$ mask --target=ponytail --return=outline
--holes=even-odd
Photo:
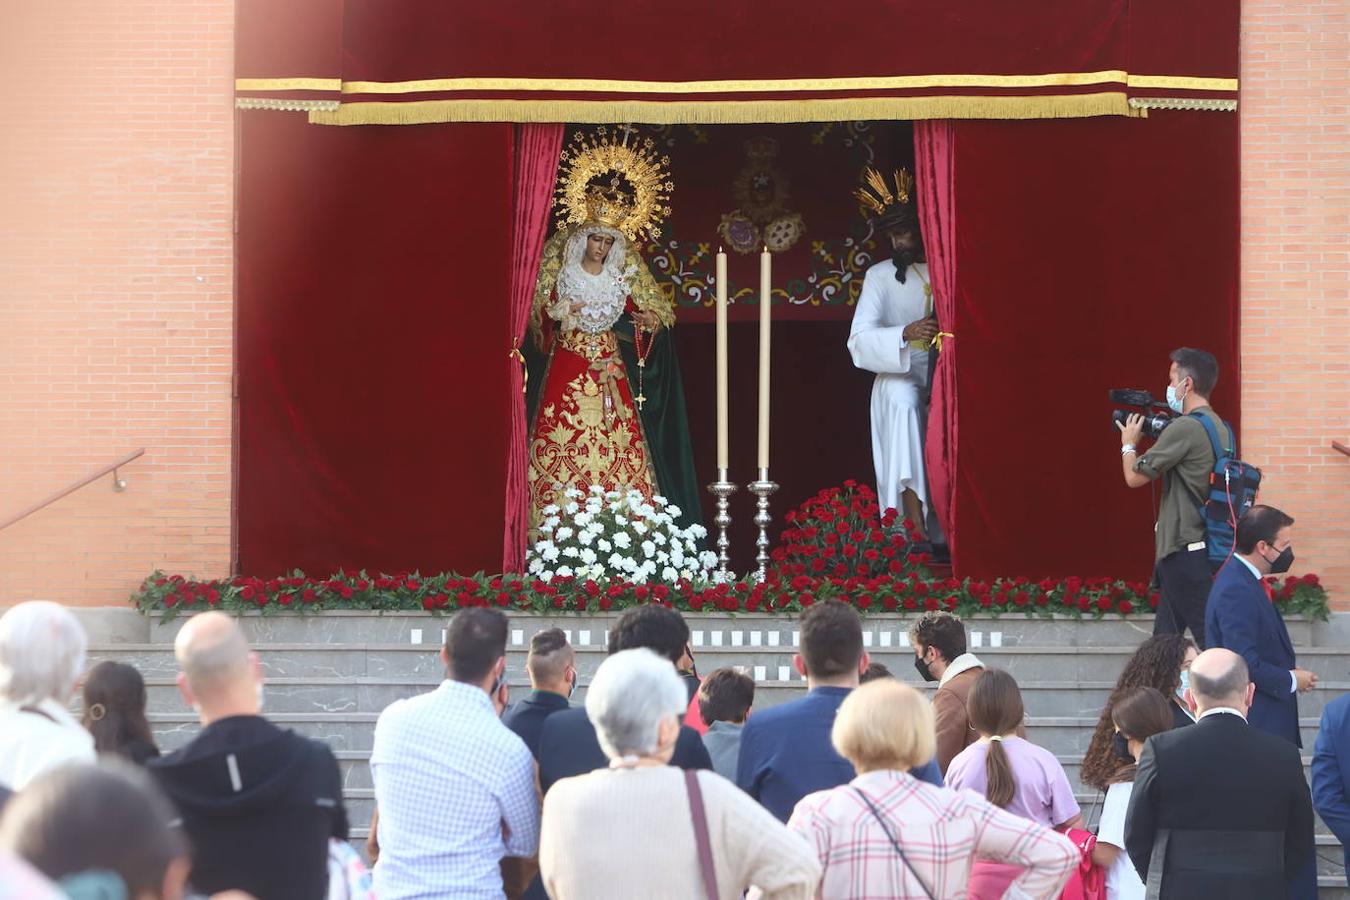
[[[987,669],[975,681],[967,700],[967,713],[971,726],[981,734],[990,738],[986,756],[986,798],[999,808],[1005,808],[1015,795],[1016,785],[1009,758],[1003,744],[1003,736],[1015,733],[1024,716],[1024,708],[1019,688],[1014,678],[1006,672],[998,669]]]
[[[1016,785],[1009,760],[1003,745],[1001,736],[992,736],[986,756],[986,798],[990,803],[1005,809],[1014,797]]]

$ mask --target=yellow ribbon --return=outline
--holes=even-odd
[[[525,359],[519,348],[520,339],[518,337],[513,339],[512,347],[508,353],[508,358],[514,358],[522,367],[523,384],[522,385],[522,394],[527,393],[528,377],[528,370]]]
[[[952,333],[939,331],[932,339],[929,343],[929,349],[935,349],[941,352],[944,338],[953,338],[956,336]]]

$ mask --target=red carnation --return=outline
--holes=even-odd
[[[916,610],[918,605],[916,600],[911,597],[905,597],[903,603],[906,610]]]
[[[552,605],[555,609],[560,609],[564,608],[565,604],[565,600],[562,596],[558,596],[554,598]]]
[[[314,603],[317,599],[317,593],[311,588],[306,588],[302,594],[302,599],[304,603]]]
[[[429,595],[423,599],[422,604],[423,610],[430,611],[435,608],[435,597]]]
[[[611,609],[613,605],[613,601],[608,596],[604,596],[599,599],[598,604],[600,610],[607,611]]]
[[[1099,610],[1103,612],[1107,612],[1111,610],[1114,605],[1112,599],[1108,596],[1103,596],[1098,598],[1096,605]]]
[[[1133,604],[1128,600],[1121,600],[1117,606],[1119,612],[1124,615],[1130,614],[1133,610]]]
[[[1018,607],[1024,607],[1028,605],[1029,599],[1028,594],[1024,591],[1017,591],[1013,597],[1013,604]]]
[[[940,605],[938,601],[935,597],[929,597],[924,602],[924,608],[928,611],[934,611],[938,610]]]
[[[278,602],[280,605],[287,606],[291,605],[293,599],[293,595],[289,593],[282,593],[278,598]]]

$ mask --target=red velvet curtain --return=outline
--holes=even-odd
[[[237,290],[237,361],[239,378],[238,535],[240,567],[251,575],[270,576],[298,567],[323,575],[339,566],[385,570],[495,570],[501,563],[501,514],[505,489],[510,403],[519,403],[519,383],[510,390],[508,295],[511,257],[512,127],[505,124],[346,129],[317,128],[291,115],[245,111],[241,117]]]
[[[528,526],[527,443],[528,439],[524,387],[525,368],[519,349],[524,341],[543,245],[546,240],[564,130],[563,124],[526,124],[517,127],[514,157],[514,197],[512,215],[512,250],[509,305],[510,328],[513,344],[511,373],[510,430],[506,476],[505,527],[503,542],[503,572],[523,571]]]
[[[954,168],[954,128],[946,119],[915,122],[915,166],[921,224],[936,313],[944,331],[952,333],[956,302],[956,188]],[[935,369],[928,421],[925,454],[930,497],[955,561],[957,534],[954,505],[955,473],[957,465],[957,429],[958,415],[955,370],[959,349],[955,339],[944,339]]]
[[[1197,346],[1215,353],[1221,368],[1213,407],[1236,426],[1239,412],[1238,283],[1239,234],[1238,119],[1224,114],[1153,111],[1149,118],[954,123],[958,275],[954,316],[946,323],[960,358],[954,370],[959,406],[960,448],[953,516],[960,529],[959,574],[980,577],[1017,574],[1149,577],[1152,563],[1155,491],[1124,486],[1107,394],[1109,388],[1136,387],[1164,393],[1171,349]]]

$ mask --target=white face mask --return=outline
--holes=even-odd
[[[1179,395],[1177,387],[1169,384],[1166,393],[1167,404],[1172,411],[1178,414],[1182,414],[1184,407],[1184,395]]]

